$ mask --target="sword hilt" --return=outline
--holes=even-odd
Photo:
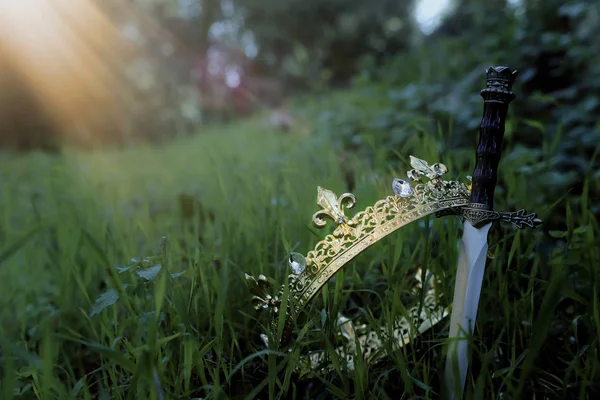
[[[515,96],[511,90],[517,71],[513,71],[507,67],[498,66],[486,69],[487,79],[486,87],[480,93],[484,100],[483,115],[479,129],[480,136],[476,152],[476,163],[472,178],[472,185],[470,203],[483,210],[493,210],[493,201],[495,188],[497,181],[497,172],[501,154],[503,137],[505,132],[505,124],[509,105]]]
[[[513,213],[499,213],[494,210],[494,193],[497,181],[498,167],[501,155],[503,138],[505,131],[505,124],[510,102],[514,99],[515,95],[512,91],[512,86],[517,73],[508,67],[499,66],[486,69],[487,78],[486,87],[480,93],[484,100],[483,116],[479,128],[480,137],[476,152],[476,163],[473,174],[469,204],[460,210],[462,214],[473,226],[478,228],[493,220],[503,220],[511,223],[520,228],[524,225],[533,227],[542,222],[533,214],[525,215],[523,210]]]

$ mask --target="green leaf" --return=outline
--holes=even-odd
[[[158,319],[157,321],[156,315],[157,315],[155,311],[151,311],[149,312],[145,312],[140,315],[138,320],[140,325],[146,328],[148,327],[150,323],[159,323],[159,324],[165,321],[165,315],[162,311],[159,315]]]
[[[549,103],[558,106],[560,105],[559,101],[554,97],[545,94],[539,93],[534,93],[530,98],[531,101],[538,101],[544,103]]]
[[[134,267],[134,264],[123,267],[116,267],[119,273],[122,273],[127,271]]]
[[[553,230],[548,231],[548,232],[551,237],[558,238],[563,238],[567,236],[568,232],[565,231]]]
[[[113,288],[109,288],[109,289],[98,297],[95,302],[91,310],[90,317],[98,314],[108,307],[115,304],[119,300],[119,295],[117,291]]]
[[[136,271],[136,274],[142,278],[148,281],[150,281],[155,280],[162,268],[162,265],[158,264],[148,268],[142,269]]]
[[[135,363],[128,359],[126,355],[121,353],[101,344],[87,341],[79,339],[74,339],[68,336],[59,334],[55,334],[54,336],[61,339],[79,343],[87,347],[92,350],[101,354],[109,358],[114,362],[119,365],[124,369],[129,372],[133,372],[136,368]]]
[[[84,376],[76,382],[71,391],[71,396],[74,398],[76,398],[79,393],[83,388],[85,384],[86,380],[86,376]]]
[[[568,241],[570,242],[573,234],[574,228],[574,220],[570,204],[571,203],[567,202],[566,207],[566,212],[567,234]]]
[[[167,285],[167,277],[166,273],[162,273],[155,281],[154,288],[154,298],[155,302],[156,312],[160,312],[162,308],[164,300],[166,295]],[[161,271],[160,270],[160,265],[159,267],[158,271]],[[155,266],[150,268],[157,267]],[[158,273],[157,271],[157,277]]]
[[[183,270],[183,271],[176,273],[171,274],[172,279],[173,278],[177,278],[183,276],[187,271],[188,270]]]
[[[527,125],[536,129],[543,133],[547,132],[544,126],[541,122],[533,120],[524,120],[523,122]]]
[[[0,265],[9,258],[13,255],[31,239],[37,232],[43,228],[47,224],[39,224],[27,232],[15,241],[5,249],[0,252]]]
[[[328,391],[336,397],[340,399],[347,399],[350,397],[347,392],[343,389],[336,386],[330,382],[317,375],[316,377],[325,385]]]

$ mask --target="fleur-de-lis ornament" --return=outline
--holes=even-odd
[[[415,157],[411,155],[410,158],[410,162],[413,169],[407,172],[407,174],[411,180],[416,181],[420,181],[421,176],[424,176],[431,180],[432,184],[438,184],[441,180],[441,176],[448,172],[448,168],[444,164],[440,163],[436,163],[430,166],[427,162],[421,159]]]
[[[346,203],[346,207],[350,209],[356,204],[356,199],[354,195],[349,193],[345,193],[338,197],[337,195],[330,190],[318,186],[317,203],[322,209],[318,211],[313,215],[312,220],[315,225],[320,228],[324,227],[327,223],[324,217],[327,217],[331,219],[338,225],[346,226],[350,227],[356,224],[356,221],[345,216],[344,211],[344,203]]]
[[[262,274],[256,279],[250,275],[245,274],[245,278],[250,284],[250,291],[252,295],[252,302],[254,309],[258,311],[262,309],[272,308],[276,310],[280,306],[280,301],[277,296],[273,297],[268,293],[268,289],[270,288],[270,284],[267,278]]]

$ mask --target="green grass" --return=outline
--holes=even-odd
[[[163,147],[89,153],[67,150],[60,158],[41,154],[0,158],[0,361],[2,399],[44,399],[339,398],[438,398],[444,362],[443,345],[448,329],[448,318],[411,345],[390,353],[382,362],[372,365],[358,362],[354,371],[348,371],[332,352],[339,342],[333,322],[338,311],[364,322],[386,325],[407,306],[400,301],[409,290],[406,277],[420,265],[443,278],[442,303],[452,298],[460,223],[455,217],[417,222],[376,244],[337,274],[310,306],[295,332],[303,335],[290,353],[283,354],[264,349],[258,337],[267,316],[252,311],[243,273],[264,274],[282,283],[287,273],[286,257],[291,250],[305,254],[327,233],[311,227],[317,184],[340,194],[347,191],[344,170],[350,168],[356,179],[357,211],[390,194],[392,178],[405,176],[409,153],[434,162],[442,156],[452,180],[470,174],[474,159],[464,171],[466,149],[442,149],[449,132],[415,135],[396,148],[400,170],[390,168],[382,147],[372,139],[373,163],[355,158],[349,167],[341,165],[331,135],[280,134],[263,130],[257,120],[210,130],[191,138],[178,140]],[[470,398],[593,398],[600,381],[599,343],[600,325],[600,232],[595,214],[600,190],[596,173],[591,167],[576,192],[554,186],[523,168],[534,162],[546,173],[556,152],[549,138],[537,156],[510,145],[501,167],[496,206],[500,209],[526,208],[539,213],[545,223],[540,229],[519,231],[497,223],[490,234],[492,259],[487,268],[474,341],[472,370],[467,381]],[[295,369],[301,355],[310,350],[327,349],[333,369],[326,373]],[[310,131],[318,108],[335,108],[333,97],[308,112],[303,130]],[[128,269],[132,258],[147,259]]]

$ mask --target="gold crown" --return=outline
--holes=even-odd
[[[413,169],[406,174],[413,183],[395,178],[392,183],[393,195],[379,201],[351,217],[345,216],[345,208],[352,208],[356,203],[355,195],[347,193],[337,196],[331,191],[318,186],[317,204],[322,208],[313,215],[313,223],[320,228],[326,226],[327,222],[324,218],[330,218],[336,225],[334,231],[319,242],[315,246],[305,257],[298,253],[291,253],[289,263],[292,273],[288,278],[288,286],[282,286],[278,294],[273,296],[268,293],[270,282],[263,274],[257,278],[245,274],[253,295],[252,301],[256,310],[270,309],[272,314],[270,328],[273,338],[277,337],[277,332],[282,333],[277,347],[282,347],[290,343],[294,320],[298,314],[311,300],[333,275],[367,248],[398,229],[428,215],[434,214],[438,215],[459,214],[459,209],[469,204],[470,186],[458,181],[446,181],[441,178],[448,170],[444,164],[436,163],[430,166],[426,161],[410,156],[410,162]],[[281,316],[286,320],[282,330],[279,322]]]

